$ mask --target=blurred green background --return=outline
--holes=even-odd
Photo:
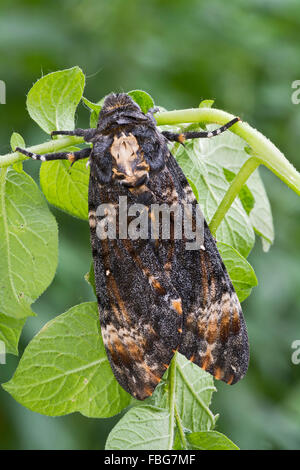
[[[39,0],[0,0],[0,77],[7,85],[7,105],[0,105],[0,155],[9,151],[9,139],[12,131],[21,132],[28,146],[45,141],[45,134],[30,120],[25,108],[26,93],[40,75],[79,64],[87,75],[86,96],[95,101],[111,91],[126,91],[137,88],[147,90],[159,105],[171,109],[197,106],[201,99],[216,99],[215,106],[240,116],[271,139],[300,170],[300,107],[291,103],[292,82],[300,77],[300,0],[232,0],[228,3],[221,0],[146,0],[65,0],[58,2]],[[272,204],[276,239],[269,253],[263,254],[259,240],[249,258],[260,283],[243,305],[250,337],[251,357],[250,369],[245,379],[233,387],[217,383],[218,390],[213,399],[212,410],[221,414],[217,429],[227,435],[243,449],[300,449],[300,366],[291,363],[291,343],[300,337],[300,209],[298,197],[270,172],[262,168],[262,175]],[[102,420],[88,419],[78,414],[55,418],[41,416],[22,407],[1,389],[0,394],[0,447],[6,449],[103,449],[107,434],[118,418]],[[91,259],[89,243],[88,224],[53,209],[60,226],[60,255],[57,276],[47,291],[32,307],[39,317],[29,319],[21,338],[20,353],[36,332],[50,319],[77,303],[94,298],[83,276],[89,269]],[[13,373],[19,359],[9,355],[6,366],[0,366],[0,382],[7,381]],[[77,118],[77,126],[87,127],[89,112],[81,106]],[[26,161],[25,169],[37,178],[39,165]]]

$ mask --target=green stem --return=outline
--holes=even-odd
[[[294,167],[276,147],[272,142],[255,129],[245,122],[239,122],[230,128],[230,130],[245,140],[249,144],[252,149],[253,154],[255,154],[260,161],[300,196],[300,175]],[[190,109],[158,113],[155,117],[158,125],[169,125],[182,123],[201,122],[206,124],[215,123],[222,125],[231,120],[234,116],[224,111],[212,108],[198,108],[196,109]]]
[[[214,237],[219,226],[225,215],[231,206],[235,198],[239,193],[245,183],[249,177],[261,163],[259,159],[255,157],[251,157],[245,162],[236,175],[227,191],[224,196],[209,224],[210,230]]]
[[[5,185],[7,170],[8,169],[4,168],[2,169],[4,170],[0,170],[0,185],[1,187],[4,183]]]
[[[168,446],[168,450],[173,448],[174,436],[174,423],[175,403],[176,381],[176,352],[171,362],[169,369],[168,379],[169,391],[169,422],[170,434]]]
[[[41,144],[26,148],[28,151],[39,154],[42,154],[55,152],[73,145],[79,144],[84,142],[83,138],[74,136],[70,136],[61,138],[45,142]],[[6,167],[15,163],[28,159],[29,158],[17,152],[13,152],[5,155],[0,156],[0,167]]]
[[[183,449],[187,449],[187,443],[184,431],[182,424],[177,408],[176,404],[175,402],[175,407],[174,407],[176,422],[177,427],[182,445]]]

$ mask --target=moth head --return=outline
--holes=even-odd
[[[126,93],[112,93],[106,97],[104,101],[103,106],[99,114],[98,127],[99,129],[103,130],[107,127],[118,126],[129,124],[133,122],[140,121],[147,121],[148,119],[145,115],[141,110],[138,104],[134,102],[132,98]]]
[[[106,97],[99,115],[97,139],[100,140],[94,144],[94,156],[98,154],[102,156],[98,164],[99,173],[102,183],[110,183],[111,180],[122,185],[130,187],[134,187],[142,185],[148,180],[150,171],[153,174],[163,169],[165,165],[165,158],[168,154],[168,150],[166,140],[157,129],[154,119],[148,114],[144,114],[137,103],[126,93],[120,93],[116,94],[112,93]],[[109,141],[109,145],[104,144],[105,141]]]

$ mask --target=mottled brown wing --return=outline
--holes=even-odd
[[[150,396],[168,367],[176,349],[179,345],[182,328],[182,311],[181,300],[155,254],[153,246],[148,240],[101,240],[96,236],[97,220],[95,212],[100,203],[116,204],[120,195],[128,195],[128,190],[119,186],[106,186],[101,188],[101,196],[98,182],[91,176],[89,192],[89,215],[97,297],[99,309],[102,335],[112,369],[120,385],[136,398],[142,400]],[[130,203],[135,202],[135,196],[132,194]]]
[[[248,368],[249,354],[247,331],[240,304],[214,240],[205,221],[204,226],[204,249],[194,250],[186,250],[185,240],[162,241],[165,247],[158,252],[160,263],[164,265],[171,281],[182,301],[183,317],[183,331],[179,351],[192,361],[217,378],[233,385],[244,376]],[[150,182],[151,189],[155,194],[161,190],[162,197],[170,199],[172,191],[172,198],[180,204],[184,201],[194,206],[198,203],[183,173],[171,154],[167,161],[167,166],[158,179]],[[160,186],[164,179],[163,187],[168,189],[164,192]]]
[[[200,249],[198,265],[195,271],[195,281],[192,288],[198,290],[198,299],[189,305],[184,314],[182,341],[179,350],[183,354],[189,359],[217,378],[233,385],[244,376],[248,368],[249,354],[247,331],[240,304],[224,265],[219,254],[214,240],[206,224],[204,241],[205,251]],[[196,280],[200,283],[200,290]]]

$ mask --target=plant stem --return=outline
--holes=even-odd
[[[169,422],[170,434],[168,446],[168,450],[173,448],[174,436],[174,424],[175,402],[176,380],[176,352],[171,362],[169,369],[168,381],[169,397]]]
[[[5,183],[6,176],[7,172],[7,169],[6,168],[2,168],[4,169],[0,170],[0,186]]]
[[[174,407],[176,422],[177,427],[180,437],[181,442],[183,447],[183,449],[187,449],[187,442],[185,436],[184,430],[182,424],[177,408],[176,404],[175,402],[175,407]]]
[[[300,196],[300,175],[294,167],[276,147],[272,142],[255,129],[245,122],[239,122],[229,129],[244,140],[251,146],[253,154],[259,158],[260,162],[266,166]],[[158,125],[169,125],[182,123],[201,122],[206,124],[215,123],[222,125],[231,120],[234,116],[224,111],[212,108],[200,108],[194,109],[190,109],[158,113],[154,115]]]
[[[210,222],[209,227],[211,232],[214,237],[219,226],[225,215],[231,206],[235,198],[239,193],[245,183],[249,177],[255,170],[260,164],[260,160],[255,157],[251,157],[245,162],[236,175],[227,191],[224,196],[216,211]]]

